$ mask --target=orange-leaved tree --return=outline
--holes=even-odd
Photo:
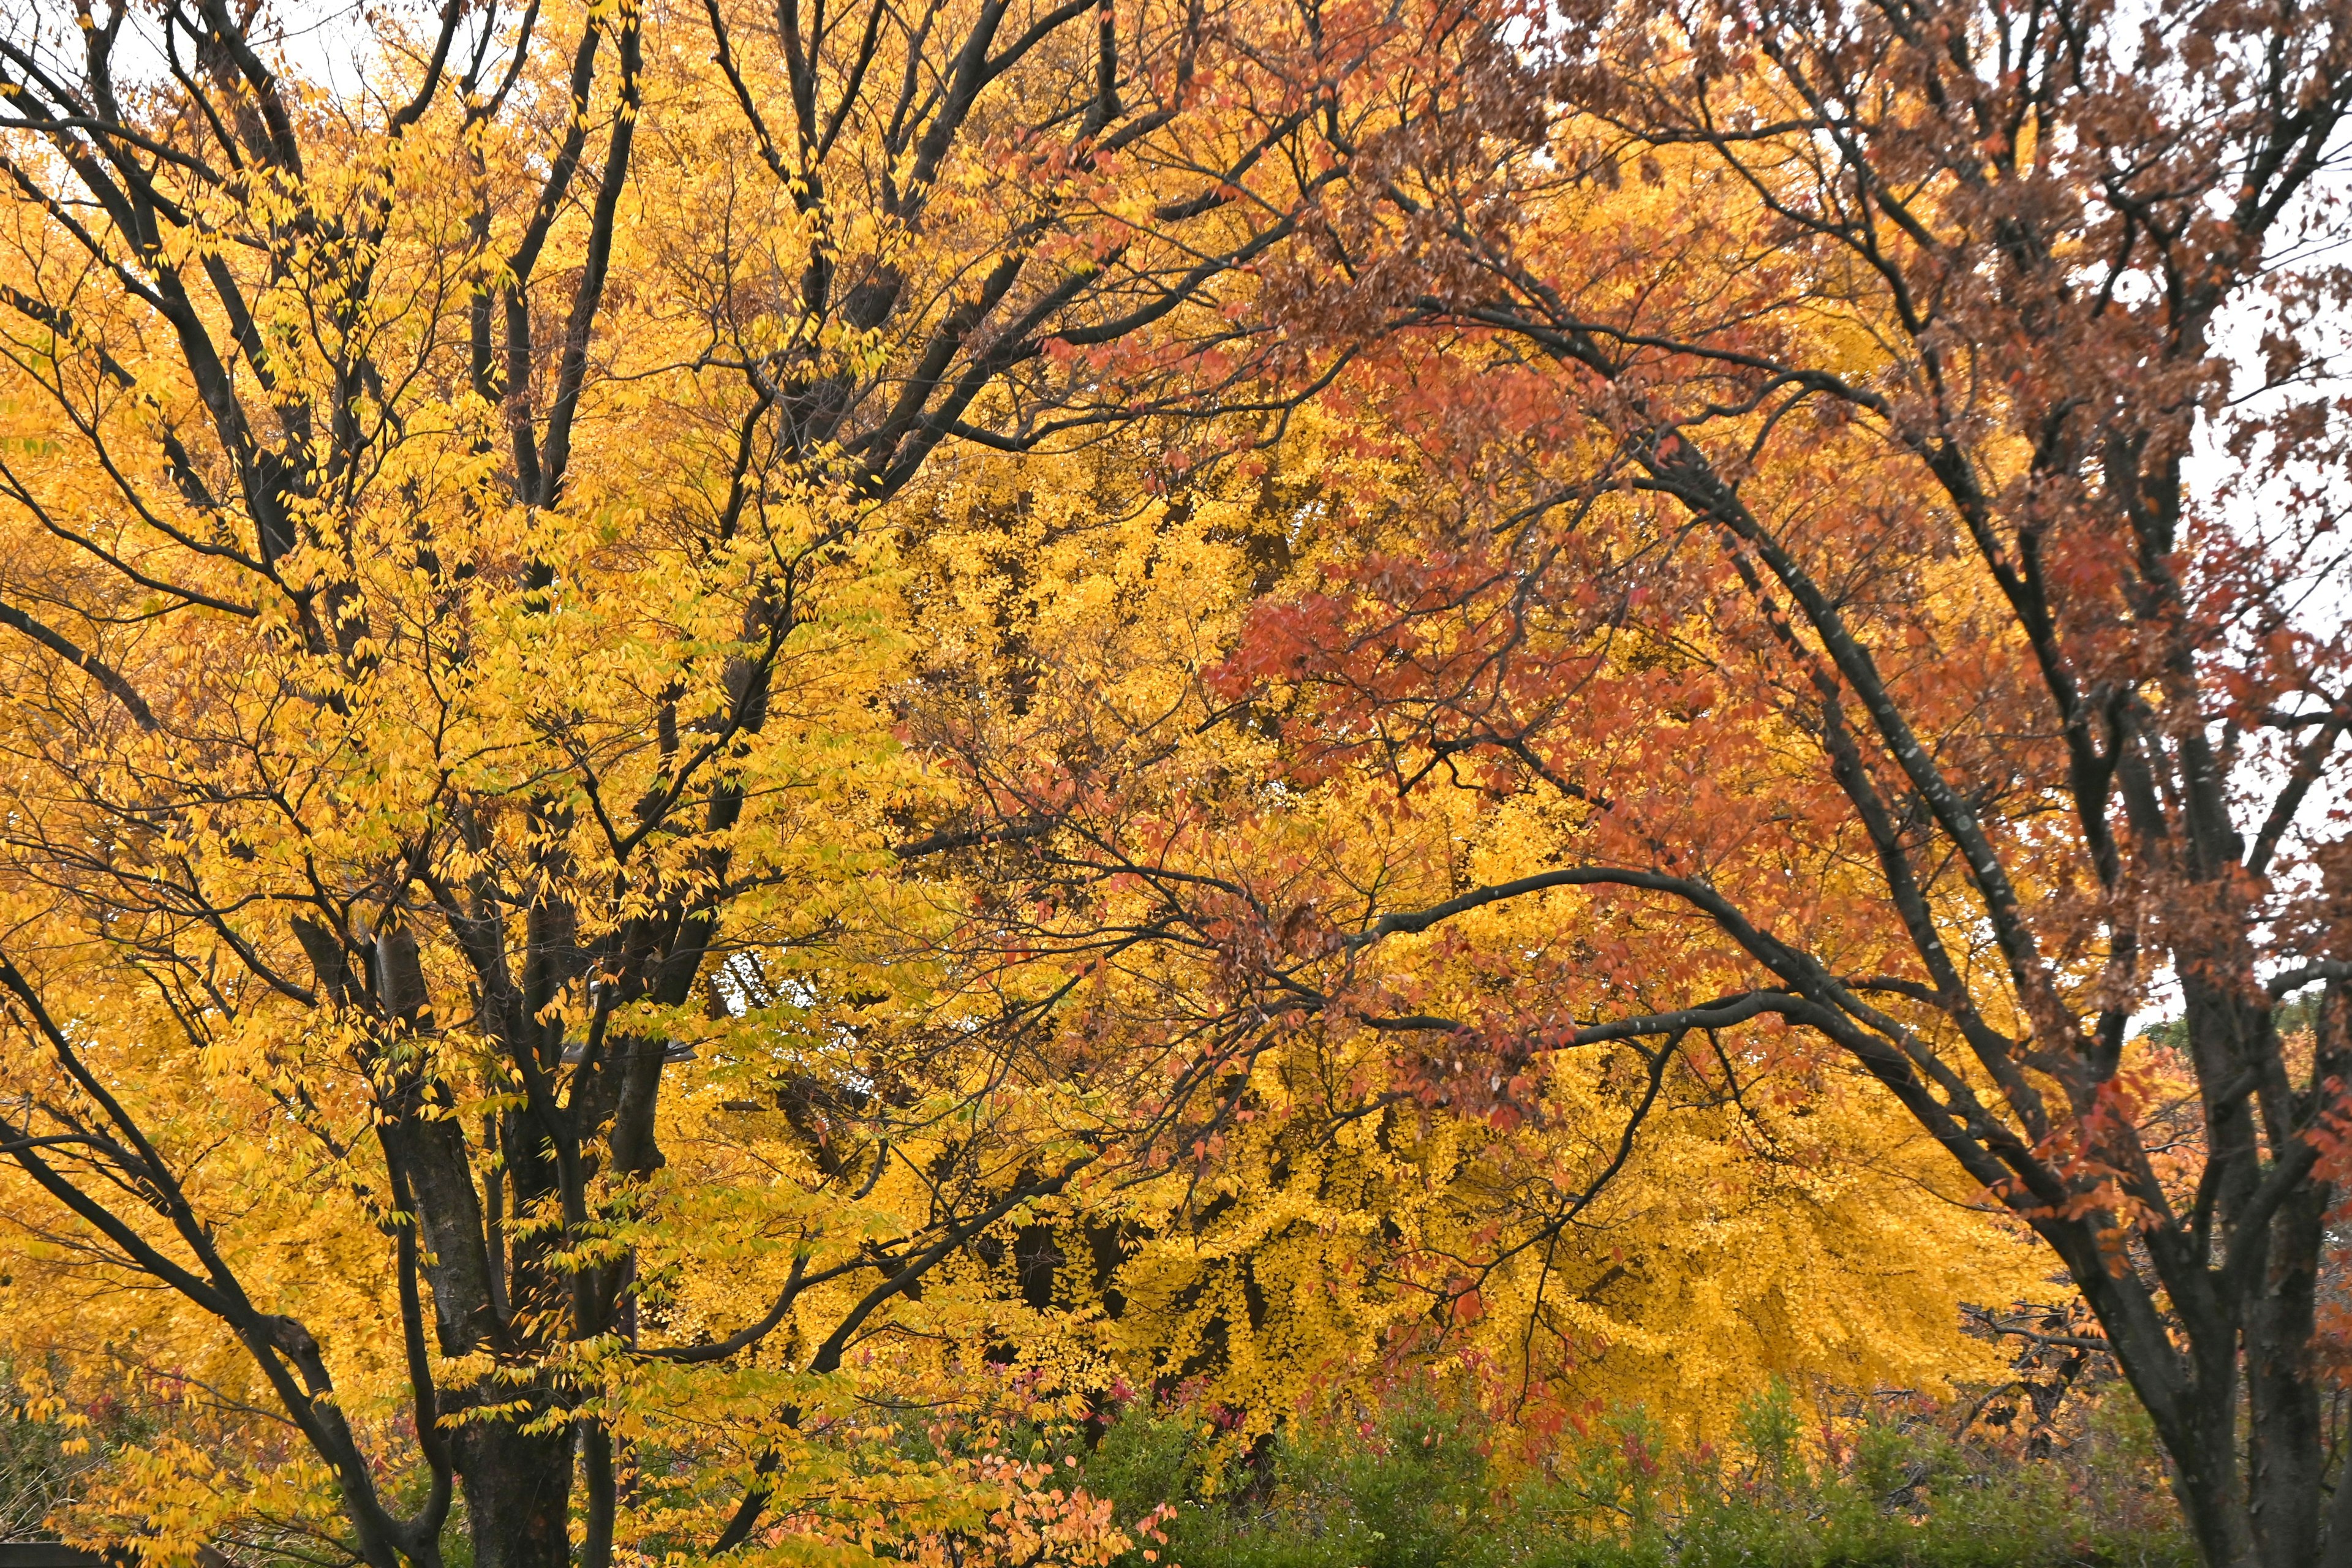
[[[2352,15],[2339,6],[1707,3],[1498,12],[1464,37],[1414,123],[1339,149],[1356,174],[1315,216],[1315,261],[1268,283],[1287,331],[1353,354],[1361,417],[1451,505],[1402,507],[1381,486],[1331,498],[1307,571],[1257,617],[1228,674],[1297,768],[1381,778],[1408,803],[1456,788],[1552,825],[1434,900],[1360,900],[1326,940],[1366,953],[1448,932],[1478,947],[1486,989],[1406,1020],[1471,1094],[1509,1093],[1531,1058],[1620,1037],[1685,1049],[1730,1023],[1776,1018],[1791,1069],[1868,1078],[2063,1261],[2156,1425],[2200,1547],[2214,1564],[2352,1563],[2352,1500],[2321,1422],[2329,1375],[2313,1331],[2352,1058],[2341,744],[2352,718],[2343,500],[2352,450],[2325,376],[2345,298],[2339,176],[2352,93]],[[2175,1137],[2135,1015],[2176,1006],[2197,1134]],[[1485,943],[1482,911],[1537,900],[1551,912],[1557,944]],[[2281,1005],[2317,987],[2316,1035],[2282,1036]]]

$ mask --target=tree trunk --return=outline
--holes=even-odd
[[[570,1568],[568,1526],[572,1470],[572,1442],[569,1422],[548,1432],[525,1432],[519,1424],[501,1421],[472,1426],[458,1453],[476,1568]]]

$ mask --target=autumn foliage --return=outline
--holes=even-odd
[[[38,6],[0,26],[0,1352],[26,1415],[74,1425],[110,1400],[142,1409],[49,1524],[143,1556],[530,1568],[700,1560],[1095,1566],[1166,1545],[1163,1516],[1119,1517],[1075,1461],[1123,1408],[1182,1409],[1223,1467],[1394,1387],[1440,1376],[1515,1455],[1616,1422],[1712,1454],[1769,1387],[1998,1395],[2020,1353],[2114,1369],[2146,1411],[2197,1548],[2214,1564],[2352,1564],[2338,1415],[2352,875],[2341,754],[2352,703],[2337,206],[2352,19],[2340,6],[1507,3],[453,1],[305,26],[296,6]]]

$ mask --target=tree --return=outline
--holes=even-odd
[[[1101,353],[1144,326],[1206,350],[1229,333],[1207,290],[1287,233],[1311,174],[1276,155],[1313,106],[1381,40],[1276,7],[962,3],[667,12],[630,0],[512,7],[452,3],[338,41],[361,62],[357,92],[303,79],[289,62],[290,18],[209,0],[13,13],[1,48],[7,566],[6,1152],[52,1301],[92,1300],[127,1282],[174,1300],[146,1342],[225,1331],[246,1361],[218,1401],[269,1408],[366,1563],[437,1564],[457,1498],[480,1568],[567,1562],[610,1563],[635,1442],[701,1425],[690,1483],[646,1494],[672,1545],[743,1542],[819,1437],[873,1426],[845,1358],[985,1232],[1154,1130],[1117,1115],[1074,1134],[1046,1104],[1076,1089],[999,1072],[985,1033],[871,1017],[896,984],[838,940],[842,909],[926,805],[877,698],[894,676],[886,536],[867,524],[950,439],[1018,450],[1157,396],[1150,365],[1107,366]],[[749,1067],[783,1119],[666,1166],[711,1107],[668,1107],[664,1068],[735,1016],[800,1021]],[[728,1182],[751,1169],[795,1193],[747,1222]],[[767,1290],[741,1318],[704,1317],[753,1281]],[[953,1496],[906,1529],[973,1516]]]
[[[1422,86],[1433,107],[1412,125],[1343,148],[1356,174],[1317,215],[1317,262],[1267,282],[1288,329],[1356,355],[1364,418],[1458,506],[1397,506],[1394,487],[1334,497],[1297,585],[1257,616],[1227,689],[1278,727],[1292,767],[1377,776],[1412,801],[1456,784],[1562,826],[1437,900],[1363,900],[1329,939],[1358,950],[1459,928],[1497,978],[1477,1011],[1423,1019],[1431,1050],[1504,1083],[1526,1059],[1607,1037],[1688,1043],[1698,1027],[1762,1016],[1874,1081],[2062,1258],[2155,1423],[2201,1550],[2214,1564],[2352,1563],[2352,1495],[2323,1438],[2314,1293],[2337,1189],[2347,1029],[2341,744],[2352,714],[2341,520],[2347,445],[2326,358],[2346,295],[2339,187],[2352,46],[2342,10],[2168,4],[2147,13],[2066,4],[1582,5],[1467,28]],[[2197,1135],[2172,1139],[2131,1020],[2177,987]],[[1477,911],[1534,900],[1588,938],[1559,960],[1467,935]],[[2316,986],[2315,1036],[2288,1037],[2278,1008]]]

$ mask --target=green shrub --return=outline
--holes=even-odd
[[[1562,1441],[1541,1464],[1512,1470],[1492,1458],[1496,1433],[1463,1405],[1425,1393],[1402,1399],[1360,1424],[1303,1425],[1240,1459],[1212,1440],[1207,1425],[1183,1412],[1131,1407],[1108,1426],[1085,1460],[1088,1484],[1130,1522],[1164,1504],[1176,1510],[1159,1562],[1188,1568],[2185,1568],[2196,1559],[2163,1490],[2144,1415],[2116,1394],[2098,1404],[2063,1446],[2038,1458],[2002,1446],[1960,1443],[1918,1413],[1869,1412],[1840,1422],[1834,1453],[1813,1451],[1792,1390],[1776,1384],[1741,1411],[1736,1452],[1669,1453],[1660,1427],[1641,1410],[1622,1412]]]

